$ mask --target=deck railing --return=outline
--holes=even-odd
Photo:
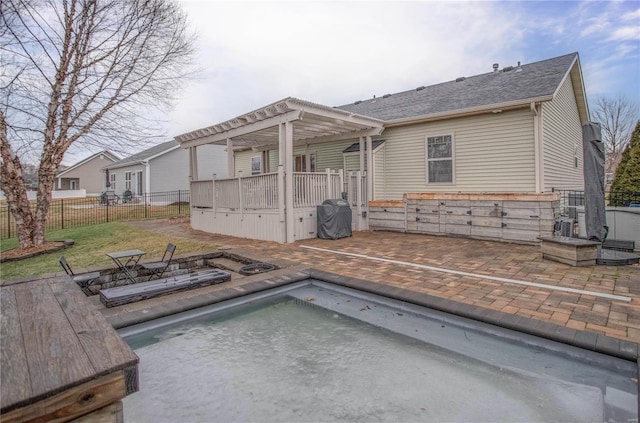
[[[197,181],[191,181],[191,195],[193,199],[190,205],[197,207],[205,207],[205,208],[213,206],[213,187],[212,180],[199,180]]]
[[[352,208],[366,207],[367,202],[366,175],[366,171],[349,171],[345,178],[345,190],[347,193],[349,203]]]
[[[192,205],[196,207],[241,210],[271,210],[279,208],[278,194],[279,186],[278,180],[282,173],[268,173],[254,176],[236,178],[192,181],[191,185]],[[344,185],[342,171],[334,171],[328,170],[324,173],[306,172],[293,172],[293,202],[294,208],[301,208],[314,207],[321,204],[324,200],[332,198],[340,198]]]

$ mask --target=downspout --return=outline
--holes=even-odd
[[[537,106],[535,102],[531,102],[530,108],[534,116],[533,122],[534,130],[534,155],[535,177],[535,189],[536,193],[542,193],[544,188],[543,183],[543,150],[541,122],[541,105]],[[540,107],[540,110],[537,108]]]

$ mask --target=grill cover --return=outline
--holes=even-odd
[[[352,212],[350,207],[348,201],[341,199],[330,199],[324,201],[322,205],[317,206],[317,237],[324,239],[337,239],[352,236]]]

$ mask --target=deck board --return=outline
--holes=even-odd
[[[66,276],[48,278],[7,286],[0,287],[1,310],[1,329],[0,338],[2,350],[0,366],[2,378],[0,386],[0,420],[9,422],[38,421],[66,421],[93,411],[119,400],[137,389],[137,357],[74,283]],[[136,380],[129,382],[130,374]]]
[[[56,389],[69,385],[78,380],[84,380],[91,377],[95,372],[81,344],[70,326],[66,317],[54,296],[48,284],[37,283],[37,287],[30,284],[16,285],[16,295],[18,310],[33,393],[34,397]]]
[[[29,382],[29,375],[17,310],[15,294],[13,290],[2,289],[0,297],[1,304],[0,327],[0,343],[1,361],[2,365],[0,368],[0,387],[2,406],[6,403],[14,403],[24,398],[30,397],[32,393],[31,386]],[[5,365],[5,363],[10,363],[10,365]]]
[[[51,285],[52,291],[76,334],[96,373],[101,374],[112,369],[127,367],[134,365],[138,362],[138,358],[123,340],[118,335],[97,310],[88,311],[77,307],[78,302],[86,300],[86,296],[73,285],[62,281],[54,281]]]

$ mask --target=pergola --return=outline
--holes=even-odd
[[[263,150],[270,146],[277,147],[279,154],[279,164],[284,172],[285,211],[293,210],[293,146],[351,139],[359,139],[360,147],[360,169],[373,169],[372,154],[365,155],[365,151],[372,151],[372,136],[380,135],[384,129],[383,121],[334,108],[290,97],[237,117],[217,124],[176,136],[175,140],[184,148],[188,148],[190,152],[190,176],[197,179],[197,146],[208,144],[226,145],[229,175],[235,175],[234,150],[251,148],[257,151]],[[286,212],[286,242],[293,242],[293,213]],[[371,199],[373,191],[373,172],[366,172],[367,198]]]

